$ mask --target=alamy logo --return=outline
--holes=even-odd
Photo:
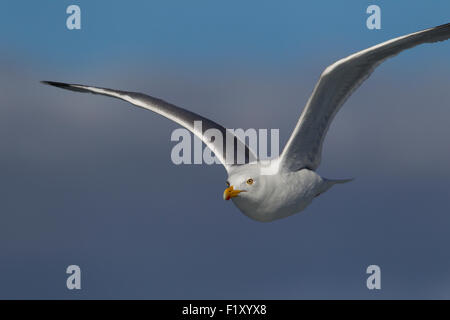
[[[192,141],[192,133],[188,130],[184,128],[179,128],[173,131],[171,135],[171,141],[179,142],[172,148],[171,155],[172,162],[177,165],[182,164],[221,164],[220,160],[211,148],[206,147],[202,149],[202,141],[212,141],[213,149],[218,150],[225,155],[225,162],[228,164],[245,164],[248,159],[245,154],[245,149],[239,148],[245,144],[237,144],[235,138],[246,144],[251,151],[256,155],[259,161],[265,161],[269,162],[279,156],[279,129],[270,129],[270,145],[268,141],[269,130],[265,129],[255,129],[251,128],[244,131],[243,129],[226,129],[225,137],[221,131],[215,128],[211,128],[203,131],[202,121],[194,121],[194,132],[202,132],[202,140],[195,136]],[[269,145],[270,147],[270,157],[269,152]]]
[[[77,29],[77,30],[81,29],[81,10],[79,6],[77,5],[71,5],[67,7],[66,12],[66,13],[71,15],[67,17],[66,23],[66,27],[70,30],[72,30]]]
[[[367,278],[366,285],[369,290],[377,289],[381,289],[381,270],[379,266],[377,265],[371,265],[367,267],[366,272],[366,273],[371,275]]]
[[[81,288],[81,270],[79,266],[77,265],[71,265],[67,267],[66,272],[66,273],[71,275],[67,278],[66,285],[69,290],[77,289],[80,290]]]
[[[374,29],[378,30],[381,29],[381,10],[379,6],[375,5],[370,5],[366,10],[367,15],[368,14],[372,14],[367,18],[366,23],[366,25],[369,30],[374,30]]]

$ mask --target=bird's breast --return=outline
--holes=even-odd
[[[261,197],[257,198],[251,198],[237,197],[233,199],[235,204],[244,214],[257,221],[271,221],[285,217],[299,212],[306,208],[311,202],[316,194],[322,180],[315,172],[308,170],[300,170],[302,171],[283,174],[266,181],[265,189],[262,193]]]

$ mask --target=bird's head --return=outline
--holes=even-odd
[[[224,192],[223,195],[224,200],[229,200],[232,198],[236,197],[243,192],[247,192],[250,187],[254,184],[254,179],[252,178],[248,178],[245,182],[247,186],[244,185],[244,183],[235,184],[231,184],[227,179],[226,183],[227,187]],[[234,186],[236,185],[237,187]]]
[[[236,201],[257,201],[263,197],[263,194],[266,188],[264,187],[265,183],[264,176],[261,175],[258,167],[256,166],[247,165],[234,171],[230,173],[226,182],[226,188],[223,194],[223,199],[228,200],[232,199]]]

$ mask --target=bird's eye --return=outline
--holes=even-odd
[[[250,179],[249,179],[245,182],[249,185],[252,185],[254,181],[251,177]]]
[[[227,181],[226,180],[226,184],[229,188],[230,187],[230,183]]]

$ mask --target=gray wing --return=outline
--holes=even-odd
[[[450,23],[410,34],[390,40],[356,53],[338,61],[326,68],[321,75],[303,111],[293,132],[284,149],[280,158],[280,166],[287,170],[294,171],[304,168],[315,170],[320,164],[323,140],[335,115],[350,95],[367,79],[377,66],[387,59],[396,55],[402,51],[424,43],[430,43],[450,39]]]
[[[123,91],[97,87],[48,81],[42,81],[42,83],[65,89],[74,91],[105,95],[124,100],[134,105],[157,113],[175,122],[189,130],[202,140],[214,153],[224,166],[228,172],[231,166],[255,161],[256,157],[246,144],[224,127],[206,118],[157,98],[140,93]],[[214,137],[205,136],[205,131],[209,129],[214,129],[218,130],[223,138],[221,142],[215,141]],[[227,141],[233,141],[233,152],[227,153]],[[195,121],[201,121],[201,127],[193,125]]]

